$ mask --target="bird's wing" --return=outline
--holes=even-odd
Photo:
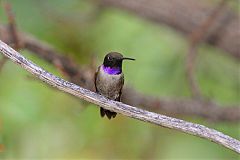
[[[96,84],[97,77],[100,69],[100,65],[95,73],[94,77],[94,81],[95,89],[96,93],[98,93],[98,90]],[[104,108],[100,107],[100,113],[101,117],[104,117],[105,115],[106,114],[109,119],[111,119],[111,115],[110,117],[108,116],[110,115],[105,113],[109,110],[105,110]]]
[[[97,94],[98,92],[96,84],[97,76],[98,76],[98,72],[100,68],[99,66],[97,70],[95,73],[94,78],[94,80],[95,90]]]
[[[124,75],[121,76],[123,76],[121,80],[123,80],[119,83],[122,84],[119,94],[119,95],[116,100],[117,101],[121,102],[119,101],[121,101],[122,89],[124,85]]]

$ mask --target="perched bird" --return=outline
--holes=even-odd
[[[122,90],[124,83],[124,75],[122,71],[122,64],[123,60],[134,60],[136,59],[123,57],[123,55],[117,52],[110,52],[105,56],[104,61],[102,65],[98,67],[97,71],[95,74],[95,84],[96,92],[112,100],[119,101],[121,96]],[[107,116],[109,118],[107,119],[115,118],[115,117],[117,113],[107,110],[101,107],[100,109],[100,113],[101,117]]]

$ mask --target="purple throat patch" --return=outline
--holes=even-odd
[[[120,67],[116,67],[110,68],[112,67],[106,67],[103,65],[102,65],[104,72],[110,74],[110,75],[114,75],[121,74],[121,72],[122,72]]]

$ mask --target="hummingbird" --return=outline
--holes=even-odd
[[[123,57],[123,55],[117,52],[109,52],[105,57],[102,65],[99,66],[96,73],[95,74],[95,88],[97,93],[101,95],[106,96],[105,97],[115,101],[120,101],[122,90],[124,83],[124,75],[122,71],[122,64],[123,60],[136,60],[132,58]],[[118,113],[108,110],[107,110],[101,107],[100,110],[100,114],[102,118],[106,115],[108,119],[115,118],[117,114]]]

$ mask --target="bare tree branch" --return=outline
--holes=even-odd
[[[212,2],[208,1],[184,0],[98,0],[101,5],[105,7],[114,7],[126,10],[146,19],[162,24],[165,24],[187,35],[188,35],[208,17],[214,7]],[[206,34],[207,36],[202,41],[220,48],[224,50],[234,57],[239,60],[240,58],[240,32],[238,32],[239,28],[239,14],[235,13],[228,8],[219,16],[211,27]]]
[[[21,47],[22,46],[19,40],[17,31],[16,27],[15,18],[13,14],[11,9],[11,5],[8,3],[6,3],[5,6],[5,10],[8,20],[9,24],[8,25],[9,32],[10,34],[9,38],[11,38],[11,40],[15,46],[13,46],[14,49],[19,50]],[[7,62],[7,59],[8,58],[4,57],[0,60],[0,73],[5,63]]]
[[[124,104],[120,102],[110,100],[98,94],[91,91],[78,86],[74,84],[64,80],[44,70],[35,64],[28,60],[16,51],[0,40],[0,52],[7,57],[41,80],[46,83],[61,90],[74,96],[107,109],[119,113],[123,115],[153,124],[173,129],[212,141],[223,146],[232,150],[240,154],[240,141],[233,138],[213,129],[208,128],[202,125],[184,121],[182,120],[166,116],[144,110],[128,105]]]
[[[240,108],[237,106],[221,106],[213,102],[195,100],[187,99],[173,99],[159,98],[147,95],[142,94],[138,92],[134,89],[129,87],[124,87],[123,91],[122,100],[125,103],[134,106],[140,106],[149,110],[162,113],[169,115],[178,115],[197,116],[213,121],[219,121],[238,122],[240,119]],[[54,65],[62,72],[69,77],[70,81],[83,87],[89,89],[93,91],[94,89],[93,76],[95,71],[90,67],[86,67],[81,65],[77,65],[74,61],[65,56],[66,54],[57,51],[47,44],[44,43],[29,35],[19,32],[19,37],[25,48],[35,54],[41,58]],[[11,43],[10,38],[10,34],[7,27],[0,25],[0,39],[8,43]]]
[[[17,50],[20,50],[18,49],[22,48],[22,44],[19,38],[16,25],[15,18],[15,17],[12,11],[11,6],[9,3],[6,3],[5,6],[5,10],[8,20],[8,26],[9,32],[11,35],[10,37],[13,44],[14,44],[13,48]]]
[[[202,22],[190,35],[189,40],[189,48],[188,53],[186,59],[186,69],[187,79],[189,83],[191,92],[193,97],[198,99],[202,99],[203,98],[199,87],[197,82],[194,76],[195,67],[197,52],[198,44],[202,41],[204,37],[207,37],[208,30],[209,30],[216,20],[220,14],[224,7],[227,1],[225,0],[221,0],[221,1],[212,12],[207,19]]]

